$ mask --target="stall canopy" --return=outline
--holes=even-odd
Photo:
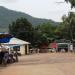
[[[0,33],[0,43],[6,43],[10,41],[10,40],[13,36],[11,34],[5,33]]]
[[[15,37],[11,38],[9,42],[8,43],[4,43],[4,44],[13,45],[21,45],[26,44],[30,44],[30,43],[17,38],[13,38]]]

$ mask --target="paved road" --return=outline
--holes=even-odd
[[[0,75],[75,75],[75,54],[73,53],[44,53],[42,54],[37,54],[31,55],[23,56],[19,58],[19,62],[17,63],[12,64],[7,66],[8,67],[2,67],[4,68],[0,69]]]

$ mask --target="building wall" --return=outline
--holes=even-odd
[[[21,45],[20,48],[20,53],[23,55],[25,55],[29,53],[29,45]]]
[[[29,54],[29,45],[27,45],[27,54]]]
[[[20,52],[23,56],[25,53],[25,47],[26,46],[22,45],[20,47]]]

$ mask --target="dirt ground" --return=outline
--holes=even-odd
[[[5,67],[0,67],[0,75],[75,75],[75,54],[73,53],[44,53],[42,54],[36,54],[23,56],[19,57],[19,62],[17,63],[13,63],[15,64],[8,65]]]

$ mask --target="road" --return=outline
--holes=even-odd
[[[0,67],[0,75],[75,75],[75,54],[73,53],[44,53],[42,54],[36,54],[23,56],[19,57],[19,62],[17,63],[12,64],[5,67]]]

